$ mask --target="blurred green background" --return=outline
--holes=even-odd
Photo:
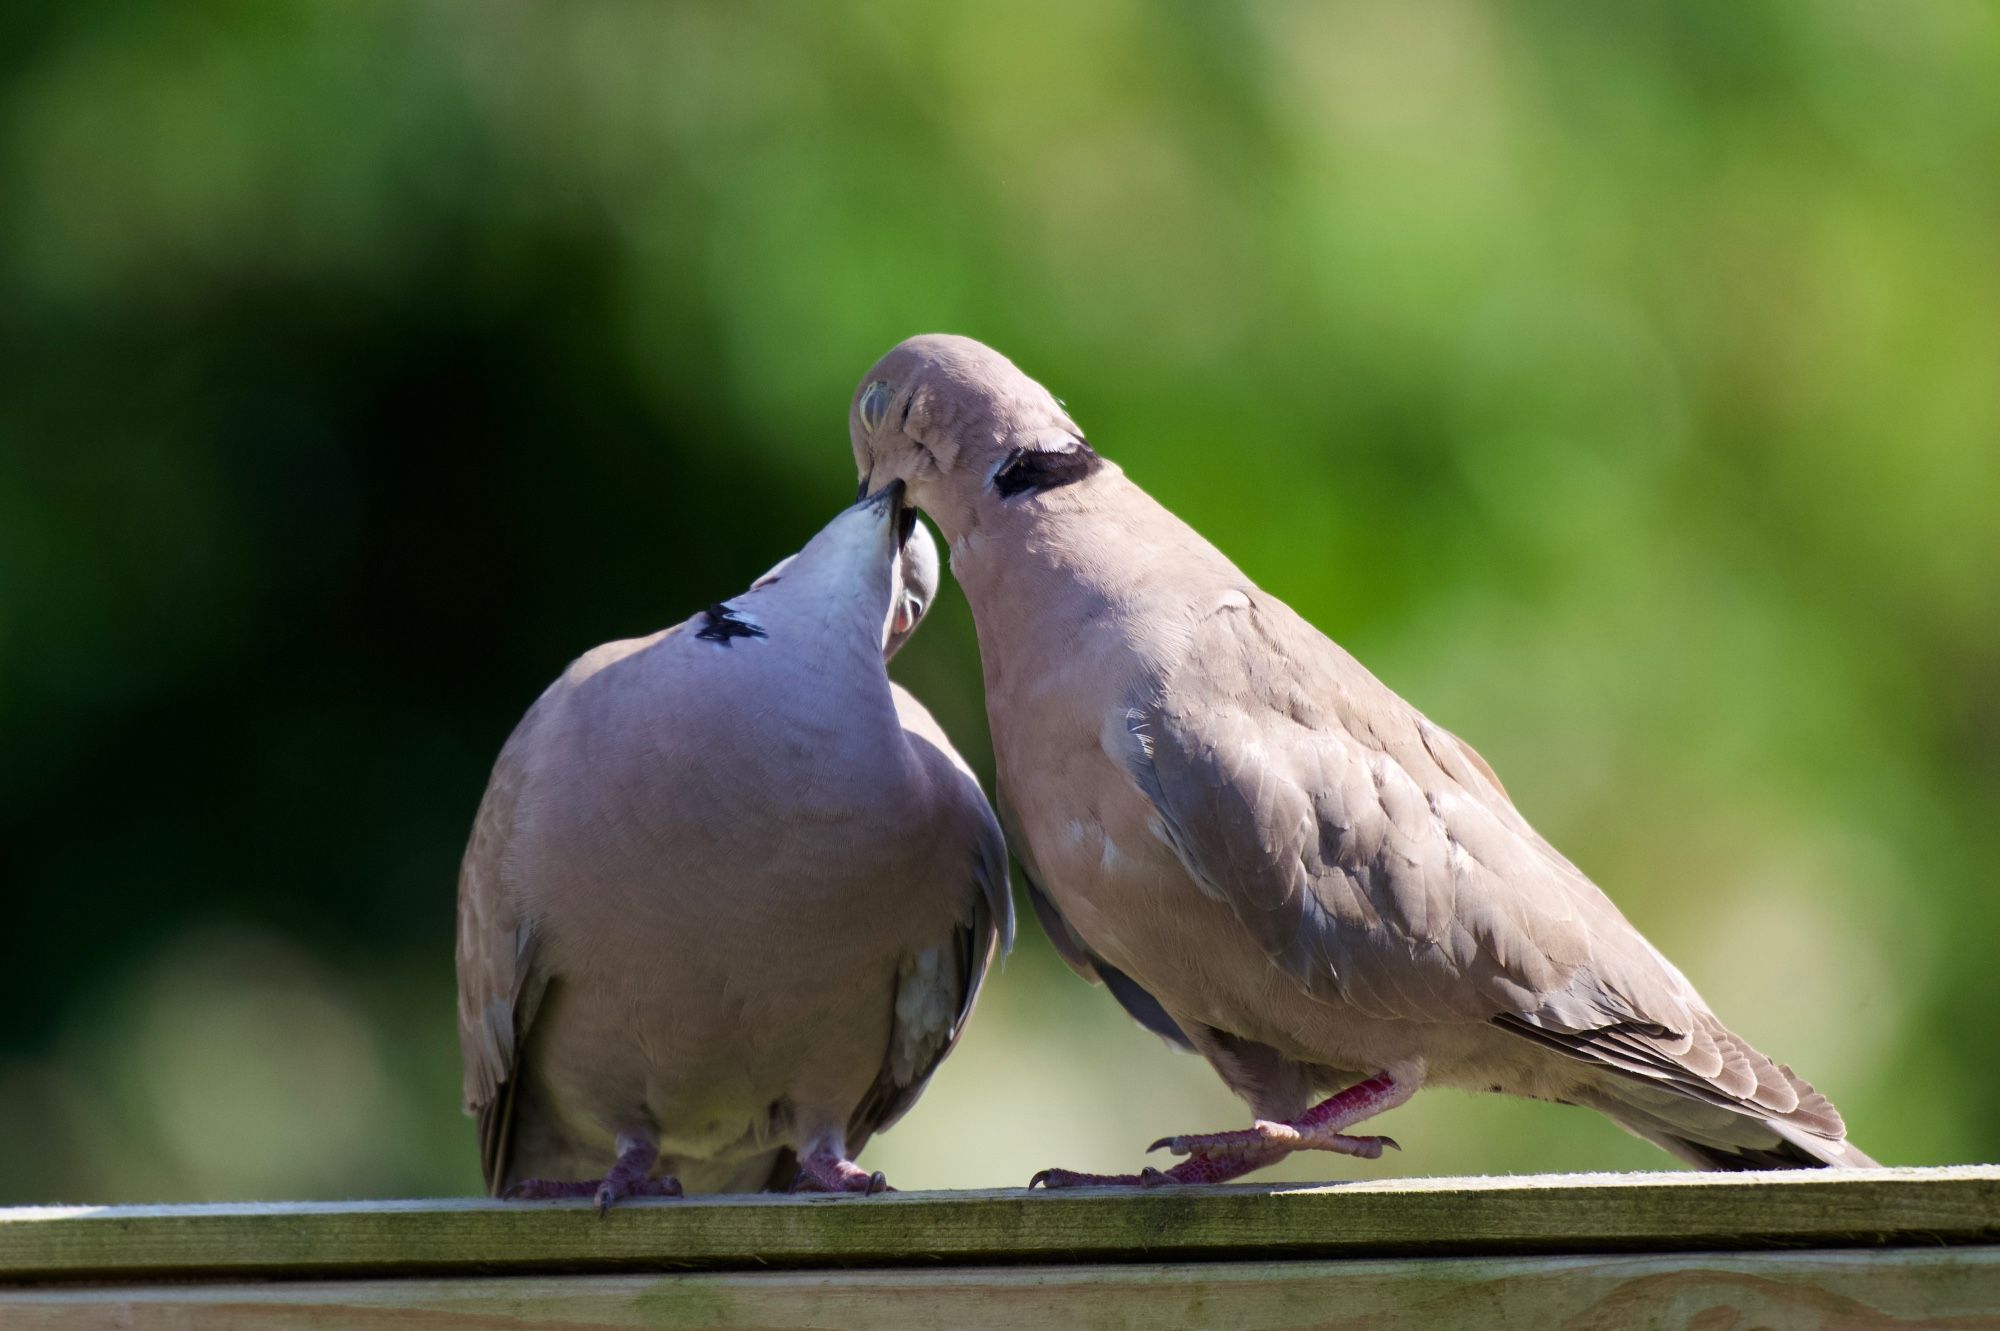
[[[2000,17],[1982,3],[1079,4],[690,6],[368,2],[317,6],[109,1],[0,10],[0,838],[8,939],[0,981],[0,1203],[473,1192],[474,1132],[459,1113],[451,963],[455,865],[490,762],[518,714],[576,652],[669,623],[747,583],[851,496],[847,394],[880,351],[919,330],[981,336],[1062,395],[1099,448],[1421,707],[1483,749],[1536,824],[1602,883],[1741,1031],[1829,1091],[1866,1149],[1897,1164],[2000,1158],[2000,685]],[[1245,1121],[1205,1067],[1138,1031],[1024,925],[1022,943],[922,1106],[867,1156],[904,1187],[1019,1184],[1039,1165],[1131,1169],[1155,1136]],[[1383,1121],[1408,1149],[1374,1165],[1306,1157],[1277,1177],[1670,1165],[1586,1112],[1436,1092]],[[990,771],[972,626],[954,590],[896,668]]]

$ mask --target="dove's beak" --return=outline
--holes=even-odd
[[[917,518],[916,509],[905,503],[905,483],[898,478],[872,494],[865,493],[866,481],[863,482],[864,496],[858,503],[877,509],[893,524],[896,544],[900,546],[909,539]]]

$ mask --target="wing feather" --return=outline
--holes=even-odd
[[[869,1137],[892,1126],[915,1103],[935,1071],[961,1038],[994,955],[1012,949],[1015,927],[1004,836],[978,782],[921,704],[897,685],[894,692],[907,737],[927,767],[946,823],[962,836],[969,850],[965,876],[951,887],[964,895],[965,913],[953,929],[948,945],[921,957],[906,959],[899,972],[889,1049],[880,1075],[849,1120],[848,1146],[857,1156]]]
[[[1156,811],[1163,837],[1203,891],[1227,903],[1276,965],[1308,991],[1376,1017],[1490,1022],[1578,1059],[1709,1102],[1785,1119],[1815,1134],[1839,1137],[1841,1122],[1826,1099],[1723,1027],[1681,975],[1580,871],[1531,829],[1509,800],[1491,768],[1463,741],[1431,723],[1280,602],[1247,588],[1245,603],[1226,605],[1195,625],[1182,664],[1150,695],[1128,699],[1127,766]]]
[[[546,985],[534,963],[535,937],[532,924],[518,917],[505,878],[523,777],[520,756],[534,718],[532,711],[501,751],[477,814],[460,870],[456,958],[458,1023],[463,1061],[463,1104],[478,1119],[483,1176],[489,1191],[499,1189],[505,1177],[512,1134],[516,1060]]]

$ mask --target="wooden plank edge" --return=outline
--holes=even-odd
[[[1051,1267],[629,1275],[0,1289],[0,1322],[13,1331],[66,1331],[110,1325],[214,1331],[363,1326],[608,1328],[612,1326],[810,1328],[817,1331],[928,1331],[933,1327],[1042,1328],[1068,1326],[1233,1329],[1303,1326],[1378,1330],[1444,1326],[1887,1326],[1909,1331],[1991,1327],[2000,1317],[2000,1246],[1927,1250],[1467,1258]]]
[[[1203,1262],[1244,1259],[1750,1250],[1778,1247],[1922,1247],[2000,1242],[2000,1166],[1750,1174],[1571,1175],[1374,1181],[1320,1186],[1181,1188],[1140,1191],[902,1193],[872,1198],[731,1197],[623,1204],[601,1219],[582,1203],[509,1203],[481,1200],[0,1209],[0,1282],[211,1277],[302,1279],[601,1272],[1164,1260]]]

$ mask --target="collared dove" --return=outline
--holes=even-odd
[[[1205,1057],[1257,1118],[1250,1130],[1172,1137],[1153,1144],[1188,1158],[1168,1169],[1112,1177],[1049,1169],[1035,1179],[1050,1186],[1228,1180],[1301,1148],[1377,1157],[1390,1140],[1345,1132],[1431,1083],[1587,1105],[1684,1160],[1714,1170],[1874,1163],[1844,1140],[1843,1121],[1826,1098],[1725,1028],[1685,979],[1583,874],[1529,827],[1483,759],[1394,693],[1095,452],[1056,399],[993,350],[963,337],[919,336],[896,346],[857,385],[849,424],[864,491],[899,481],[939,525],[977,626],[1003,819],[1038,914],[1069,965],[1107,988],[1144,1026]]]
[[[1013,935],[1004,840],[974,777],[925,708],[886,676],[883,661],[915,626],[938,583],[935,547],[896,487],[850,507],[748,591],[653,636],[603,645],[579,658],[536,702],[500,752],[461,869],[457,955],[465,1107],[477,1117],[488,1190],[532,1197],[595,1196],[600,1210],[623,1196],[786,1187],[874,1193],[887,1185],[852,1162],[869,1139],[907,1111],[962,1030],[997,942]]]

